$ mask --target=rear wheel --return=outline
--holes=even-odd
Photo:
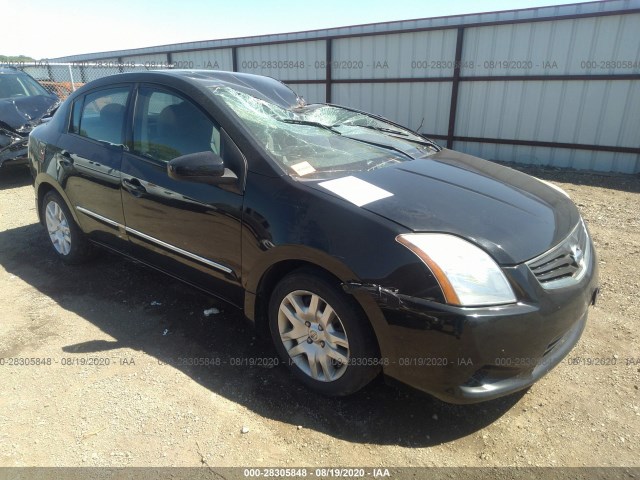
[[[74,220],[66,204],[60,195],[56,192],[52,190],[45,194],[43,201],[43,214],[49,238],[56,254],[67,264],[76,264],[85,261],[91,254],[91,247],[84,235]]]
[[[329,277],[309,271],[298,271],[285,277],[274,289],[269,305],[269,321],[272,338],[279,355],[298,379],[312,389],[322,394],[335,396],[353,394],[372,380],[380,372],[376,340],[370,325],[354,301],[338,288]]]

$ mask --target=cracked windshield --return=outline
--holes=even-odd
[[[262,143],[286,173],[295,177],[308,179],[331,178],[349,172],[367,171],[428,156],[440,149],[428,140],[406,129],[361,113],[335,106],[319,104],[305,105],[287,109],[231,88],[216,87],[212,90],[234,111],[260,143]]]

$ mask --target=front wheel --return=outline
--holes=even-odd
[[[349,395],[359,390],[372,380],[380,371],[378,350],[372,328],[354,301],[338,288],[329,277],[316,272],[299,271],[287,276],[277,285],[272,294],[269,307],[269,323],[271,335],[279,355],[298,379],[310,388],[322,394],[333,396]]]
[[[76,264],[85,261],[92,253],[91,248],[83,233],[75,222],[66,204],[60,195],[56,192],[52,190],[45,195],[43,201],[43,214],[49,238],[56,254],[67,264]]]

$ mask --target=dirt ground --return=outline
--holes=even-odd
[[[523,169],[563,187],[580,207],[594,238],[600,261],[602,294],[580,342],[565,361],[525,393],[470,407],[448,405],[420,393],[398,390],[378,381],[350,398],[332,399],[315,396],[293,381],[283,366],[268,368],[234,365],[249,357],[276,356],[267,341],[255,338],[252,327],[239,312],[154,271],[105,252],[90,264],[66,268],[54,256],[43,228],[37,223],[30,177],[25,169],[0,171],[0,466],[248,466],[311,467],[372,466],[640,466],[640,333],[640,177],[585,174],[571,171]],[[188,365],[193,358],[209,359],[210,366]],[[205,316],[203,310],[217,307],[221,313]]]

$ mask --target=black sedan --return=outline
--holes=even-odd
[[[270,333],[278,353],[295,377],[320,394],[347,395],[363,387],[380,373],[450,402],[467,403],[490,399],[526,388],[560,362],[578,341],[597,293],[597,263],[592,241],[576,207],[561,189],[519,172],[441,147],[417,133],[375,115],[331,104],[307,104],[285,85],[271,78],[228,72],[198,71],[167,71],[115,75],[91,82],[68,97],[49,122],[38,127],[30,134],[29,149],[38,212],[57,255],[69,265],[87,259],[94,243],[134,258],[240,308],[262,330]]]

